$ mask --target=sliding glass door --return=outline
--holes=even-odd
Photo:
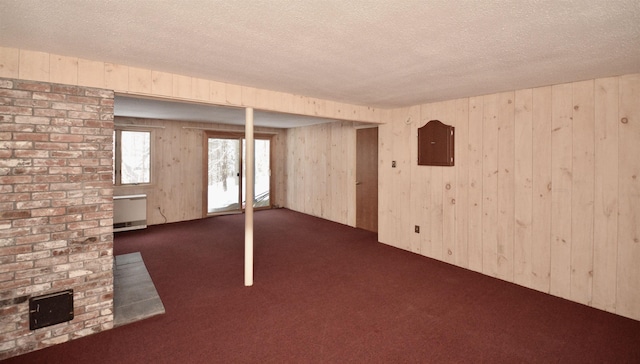
[[[238,139],[208,138],[208,170],[207,174],[208,178],[207,189],[208,194],[207,203],[207,212],[211,213],[236,211],[240,210],[240,206],[239,201],[241,190],[239,182],[240,178],[240,169],[241,163],[239,143]]]
[[[270,140],[266,139],[255,139],[255,179],[254,190],[255,194],[254,203],[254,208],[265,207],[270,207],[270,182],[271,178],[270,167]],[[242,200],[246,202],[246,197],[245,195],[246,189],[244,188],[246,181],[244,177],[246,175],[246,167],[243,163],[243,171],[245,171],[243,175],[243,186],[242,190],[243,196]],[[243,138],[243,161],[246,151],[246,146]]]
[[[245,189],[246,181],[245,177],[246,173],[245,159],[246,147],[244,138],[230,135],[217,134],[207,136],[207,161],[206,182],[207,188],[205,193],[207,214],[230,213],[243,211],[246,203]],[[267,208],[271,207],[270,198],[270,183],[271,179],[270,166],[270,139],[261,139],[255,138],[255,189],[254,208]]]

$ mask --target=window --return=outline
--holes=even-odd
[[[115,130],[114,137],[114,185],[147,184],[151,182],[151,172],[150,168],[151,162],[151,132],[147,131],[119,130]]]

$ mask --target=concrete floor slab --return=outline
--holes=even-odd
[[[150,317],[165,313],[164,307],[151,278],[147,271],[140,252],[115,256],[114,285],[114,326],[120,326]]]

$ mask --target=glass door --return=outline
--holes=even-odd
[[[254,201],[254,208],[266,207],[270,207],[270,181],[271,177],[270,168],[270,140],[266,139],[255,139],[255,179],[254,192],[255,196]],[[242,181],[243,187],[242,191],[243,195],[243,208],[246,201],[245,190],[246,181],[244,177],[247,174],[243,174],[243,179]],[[246,154],[246,146],[243,138],[243,161]],[[246,171],[245,167],[243,163],[243,171]]]
[[[245,162],[246,144],[243,137],[207,136],[207,176],[206,205],[208,214],[240,212],[244,210],[246,202],[245,190],[246,182],[246,169]],[[270,208],[270,184],[271,178],[270,167],[270,140],[255,138],[255,183],[254,187],[255,197],[253,202],[254,208]]]
[[[208,138],[208,143],[207,200],[207,213],[214,213],[240,211],[241,209],[239,201],[241,195],[240,180],[240,168],[241,164],[240,153],[240,139]]]

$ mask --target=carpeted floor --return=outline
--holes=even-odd
[[[12,363],[417,363],[487,362],[507,363],[640,363],[640,322],[614,315],[524,288],[378,243],[375,234],[283,209],[255,212],[255,283],[253,287],[243,287],[244,215],[236,215],[165,225],[116,235],[114,255],[140,251],[166,310],[164,314],[87,337],[8,360]]]

